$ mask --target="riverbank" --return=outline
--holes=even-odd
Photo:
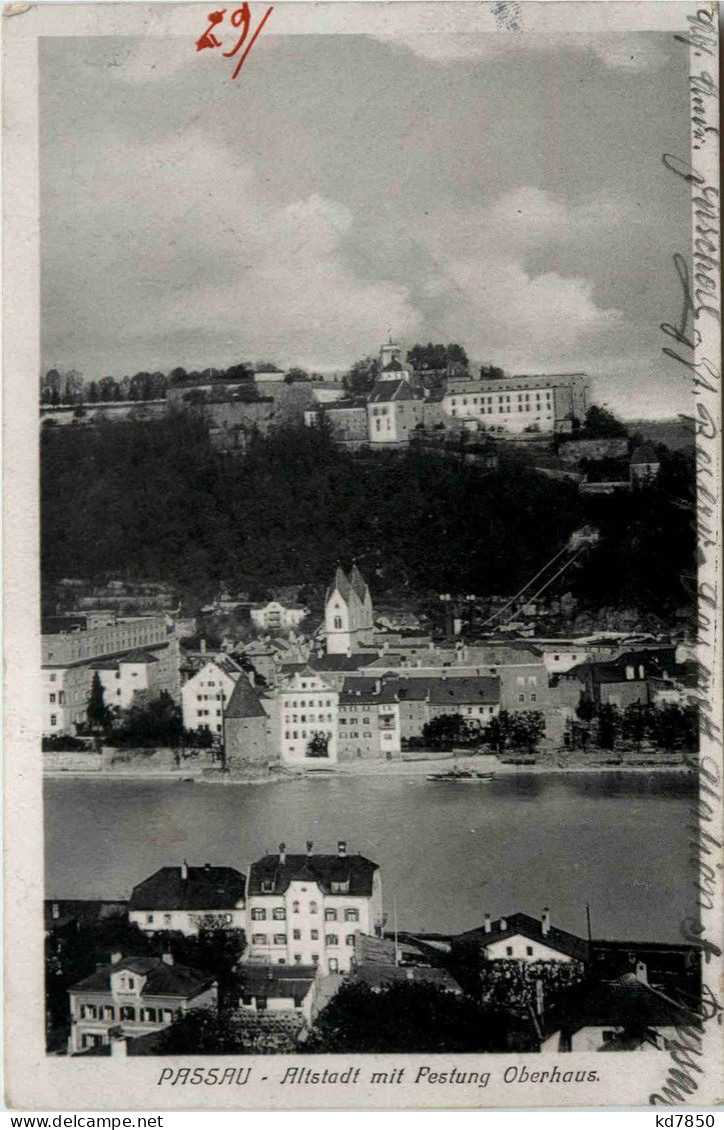
[[[175,781],[181,784],[199,781],[222,784],[267,784],[293,781],[300,778],[319,779],[354,777],[424,777],[454,768],[492,774],[496,776],[586,773],[667,774],[689,775],[694,771],[680,760],[651,757],[640,761],[604,759],[599,755],[573,755],[569,751],[543,756],[530,763],[501,761],[493,755],[461,756],[450,754],[416,760],[395,760],[361,759],[313,769],[274,767],[271,772],[227,774],[221,768],[189,767],[163,769],[143,764],[106,766],[95,769],[44,769],[44,779],[69,779]]]

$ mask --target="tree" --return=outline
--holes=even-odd
[[[185,369],[182,367],[176,367],[170,371],[168,378],[169,384],[175,384],[183,382],[186,378],[187,374]]]
[[[509,742],[515,749],[523,749],[532,754],[545,733],[545,715],[540,711],[522,711],[513,713],[510,718]]]
[[[380,367],[378,359],[368,356],[354,363],[343,379],[344,386],[351,396],[364,396],[368,395],[379,375]]]
[[[295,367],[288,370],[285,375],[284,378],[285,383],[290,384],[297,382],[307,382],[311,380],[308,372],[301,368]]]
[[[195,1009],[158,1034],[152,1054],[165,1055],[238,1055],[287,1054],[299,1051],[294,1035],[282,1021],[276,1022],[273,1014],[262,1014],[241,1010],[216,1012],[209,1009]]]
[[[87,398],[90,403],[96,403],[99,398],[99,391],[98,384],[94,379],[89,383],[88,389]]]
[[[592,404],[586,414],[584,426],[586,438],[605,438],[626,437],[628,433],[627,427],[610,412],[604,408]]]
[[[597,743],[602,749],[614,750],[621,727],[621,714],[617,707],[609,703],[600,705],[597,712]]]
[[[86,710],[86,714],[90,728],[95,731],[105,731],[110,727],[111,717],[109,707],[105,704],[104,688],[98,671],[94,671],[90,694]]]
[[[511,715],[505,710],[500,710],[498,714],[493,717],[488,724],[484,734],[484,740],[493,748],[497,755],[501,755],[505,748],[509,738],[511,729]]]
[[[308,1053],[432,1053],[502,1051],[507,1049],[511,1032],[509,1020],[504,1013],[483,1007],[471,999],[428,984],[409,981],[398,982],[374,991],[362,981],[344,982],[337,993],[317,1017],[304,1048]]]
[[[479,725],[471,725],[467,719],[459,714],[442,713],[433,718],[423,726],[422,737],[424,746],[433,749],[443,749],[457,746],[472,745],[480,733]]]
[[[329,738],[326,733],[319,731],[314,731],[307,743],[306,750],[307,756],[312,757],[327,758],[328,754]]]
[[[135,746],[144,747],[163,746],[176,747],[183,743],[185,732],[183,728],[181,710],[175,703],[167,691],[162,691],[158,696],[146,702],[134,704],[123,713],[120,724],[113,735],[114,744],[122,746]]]

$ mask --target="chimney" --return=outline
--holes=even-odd
[[[311,856],[313,852],[313,841],[307,839],[306,844],[306,852],[307,856]]]
[[[500,927],[501,931],[503,931],[507,930],[507,920],[505,919],[501,919],[500,922]]]
[[[210,871],[210,867],[211,867],[210,863],[206,862],[204,866],[204,870],[208,873]]]
[[[542,936],[547,937],[550,929],[550,912],[548,907],[544,907],[541,918],[541,930]]]
[[[281,867],[285,864],[286,856],[286,844],[283,842],[279,844],[279,863]]]
[[[162,959],[163,963],[169,966],[173,966],[174,962],[174,958],[172,953],[168,949],[162,953]]]
[[[55,902],[52,905],[52,919],[57,920],[60,916],[60,908],[59,903]]]
[[[123,956],[122,952],[118,951],[113,951],[110,956],[110,964],[114,965],[121,961]]]
[[[200,641],[200,646],[199,644],[200,651],[203,655],[206,651],[206,641],[203,637]]]
[[[544,992],[542,979],[538,978],[535,983],[535,1010],[538,1017],[542,1017],[544,1010]]]
[[[180,869],[180,876],[182,881],[188,880],[188,865],[185,859],[182,862]]]
[[[637,961],[635,975],[637,980],[642,984],[648,986],[647,965],[642,961]]]
[[[492,932],[492,924],[491,917],[490,913],[486,913],[484,917],[484,932],[488,934]]]
[[[127,1041],[125,1038],[111,1039],[111,1057],[120,1057],[125,1058],[127,1055]]]
[[[347,854],[347,842],[344,840],[338,840],[338,857],[345,858]]]
[[[409,981],[414,981],[414,968],[407,968],[405,971],[406,979]]]

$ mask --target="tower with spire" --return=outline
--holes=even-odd
[[[340,566],[336,571],[334,578],[327,591],[325,607],[325,624],[326,646],[328,654],[351,655],[373,644],[373,608],[369,589],[355,563],[348,576]]]

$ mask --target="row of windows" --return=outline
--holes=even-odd
[[[252,938],[253,945],[288,945],[288,934],[275,934],[270,936],[265,933],[253,933]],[[324,940],[326,945],[333,947],[339,946],[339,934],[326,934]],[[344,945],[349,946],[354,946],[355,938],[354,934],[345,935]],[[302,941],[302,931],[296,928],[292,933],[293,941]],[[319,930],[313,929],[310,933],[310,941],[319,941]]]
[[[223,701],[223,695],[218,693],[214,695],[198,694],[197,697],[197,702],[216,701]]]
[[[332,713],[320,713],[317,715],[310,713],[309,715],[305,714],[297,715],[298,714],[285,715],[284,720],[285,724],[300,722],[302,723],[319,721],[320,722],[332,722]]]
[[[65,692],[61,690],[57,694],[57,701],[60,705],[64,704],[65,698]],[[49,693],[49,702],[52,704],[56,703],[56,693]]]
[[[517,402],[530,402],[533,396],[538,403],[543,397],[546,403],[550,403],[552,395],[550,391],[532,393],[526,392],[517,392]],[[487,396],[474,396],[470,397],[470,404],[490,405],[494,403],[494,398],[491,394]],[[451,396],[450,403],[454,405],[460,404],[464,405],[468,405],[468,396]],[[506,393],[504,394],[496,394],[498,404],[506,403],[507,404],[511,402],[511,394]]]
[[[320,708],[325,706],[329,709],[332,705],[332,701],[329,699],[324,699],[320,697],[319,699],[302,700],[294,703],[292,708],[304,708],[307,706]]]
[[[302,731],[292,730],[293,731],[285,730],[285,740],[294,740],[299,737],[306,740],[307,736],[312,737],[315,731],[309,730],[309,736],[304,728]],[[330,740],[333,735],[331,731],[327,731],[326,736]]]
[[[352,907],[348,907],[339,911],[333,908],[325,908],[324,915],[325,921],[338,921],[338,913],[344,917],[345,922],[359,922],[359,909]],[[251,910],[251,920],[256,921],[267,921],[267,909],[256,907]],[[348,881],[339,882],[332,881],[331,887],[333,893],[347,893],[349,885]],[[274,907],[270,917],[274,920],[286,920],[286,914],[285,907]],[[315,900],[311,900],[308,906],[309,914],[318,914],[318,904]],[[300,901],[292,901],[292,914],[300,914]]]
[[[160,1022],[174,1022],[174,1011],[170,1009],[160,1009],[148,1007],[137,1008],[127,1005],[123,1005],[118,1009],[119,1020],[155,1023]],[[111,1005],[103,1005],[85,1004],[80,1007],[80,1019],[105,1020],[116,1020],[116,1009]]]
[[[196,712],[198,717],[209,717],[211,713],[209,709],[197,708]],[[221,709],[216,709],[215,714],[216,717],[221,717]]]

